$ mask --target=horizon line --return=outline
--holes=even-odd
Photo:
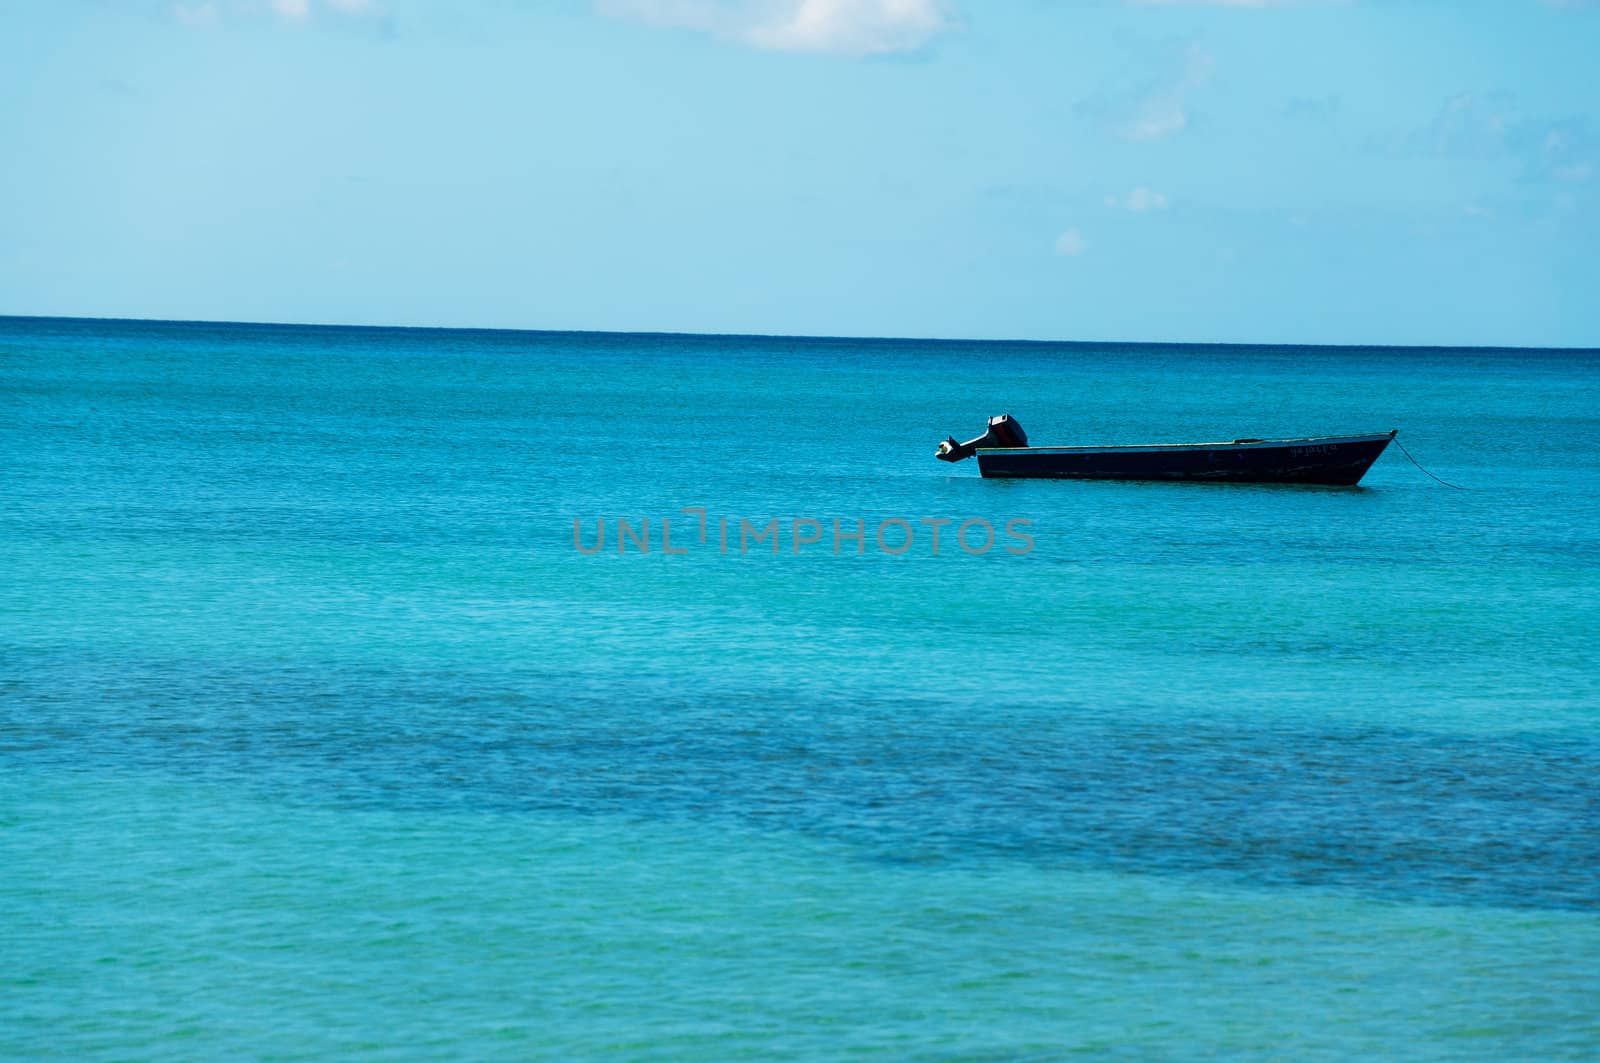
[[[1170,347],[1420,351],[1543,351],[1600,354],[1600,346],[1579,346],[1335,343],[1203,340],[1199,341],[1011,338],[991,337],[882,336],[803,333],[704,332],[665,330],[522,328],[495,326],[366,324],[343,322],[285,321],[254,321],[225,319],[15,314],[0,314],[0,321],[49,321],[122,324],[324,329],[358,331],[415,331],[561,335],[621,336],[669,338],[776,340],[797,340],[818,342],[984,344],[1059,346]]]

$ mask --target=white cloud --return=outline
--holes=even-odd
[[[311,14],[310,0],[270,0],[270,6],[273,11],[280,16],[291,21],[298,21],[302,22],[308,19]]]
[[[781,51],[835,53],[860,55],[912,51],[920,48],[949,26],[943,0],[594,0],[597,10],[608,16],[690,29],[758,48]]]
[[[1138,213],[1163,210],[1170,204],[1166,195],[1140,185],[1124,196],[1107,196],[1105,202],[1108,207],[1124,209]]]
[[[1071,228],[1061,233],[1056,240],[1054,246],[1057,254],[1069,257],[1075,257],[1087,251],[1090,245],[1077,228]]]

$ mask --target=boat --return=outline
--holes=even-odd
[[[1398,430],[1378,434],[1276,439],[1239,438],[1228,442],[1093,446],[1029,446],[1025,432],[1010,414],[990,418],[985,434],[961,444],[952,436],[938,446],[937,458],[954,463],[975,455],[983,478],[1029,478],[1301,484],[1355,486],[1396,435]]]

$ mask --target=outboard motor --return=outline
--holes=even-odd
[[[1020,425],[1008,414],[989,418],[987,431],[983,435],[959,444],[952,435],[938,446],[937,458],[949,462],[957,462],[972,456],[978,448],[999,448],[1003,449],[1022,448],[1027,447],[1027,437]]]

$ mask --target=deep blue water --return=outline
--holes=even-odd
[[[517,1057],[1057,1057],[1078,1052],[1135,1057],[1585,1058],[1600,1053],[1600,680],[1594,633],[1600,625],[1600,354],[1591,351],[1182,347],[487,332],[0,319],[0,550],[0,920],[0,1055]],[[1358,489],[989,481],[931,457],[947,432],[963,438],[1010,411],[1038,443],[1177,441],[1387,431],[1459,492],[1438,485],[1391,447]],[[972,554],[951,539],[967,520],[996,529],[995,546]],[[651,525],[651,551],[617,547],[617,520]],[[777,520],[780,539],[740,548],[740,530]]]

